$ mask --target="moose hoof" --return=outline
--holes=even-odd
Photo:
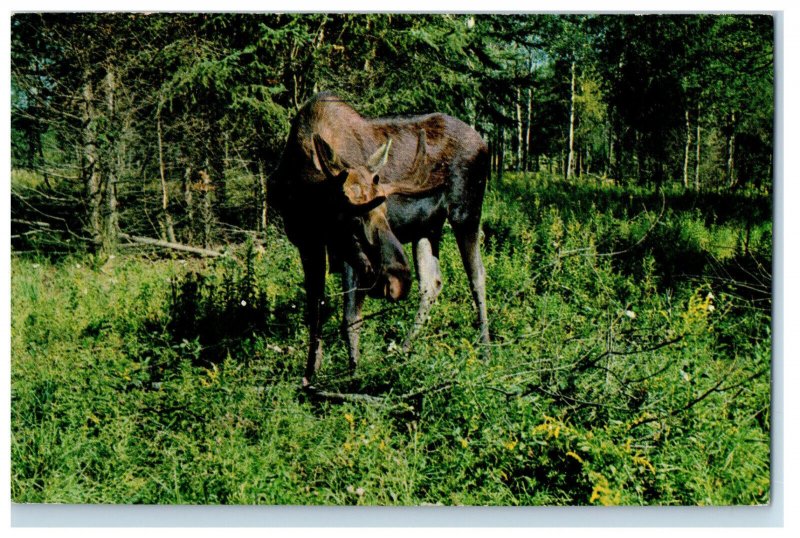
[[[302,389],[305,391],[310,392],[315,390],[315,388],[311,383],[307,377],[303,377],[302,380]]]

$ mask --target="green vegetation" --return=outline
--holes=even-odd
[[[375,397],[343,403],[309,398],[298,389],[306,346],[300,264],[296,251],[274,228],[269,230],[266,249],[247,243],[232,250],[232,256],[210,260],[150,258],[144,255],[19,254],[12,257],[12,340],[11,493],[13,502],[120,503],[413,504],[538,505],[601,504],[759,504],[769,502],[770,411],[771,205],[768,196],[744,189],[736,193],[697,193],[666,189],[658,196],[645,189],[511,172],[491,183],[484,209],[484,252],[493,343],[490,360],[481,361],[471,298],[453,238],[447,232],[441,250],[445,288],[412,352],[404,356],[396,348],[413,320],[414,300],[395,306],[368,300],[360,369],[354,377],[347,375],[345,347],[339,336],[341,299],[337,275],[330,275],[327,288],[332,315],[326,325],[326,360],[317,384],[328,391]]]
[[[368,117],[444,112],[473,125],[490,147],[493,176],[502,177],[505,171],[550,173],[568,179],[602,176],[617,184],[694,191],[770,190],[773,181],[774,21],[769,15],[719,14],[681,15],[306,14],[178,13],[18,13],[11,18],[11,152],[13,168],[38,173],[42,184],[17,183],[12,190],[12,243],[15,249],[65,249],[65,239],[111,253],[130,239],[119,233],[207,247],[241,241],[230,226],[263,232],[269,227],[268,176],[277,166],[293,115],[315,92],[332,90]]]
[[[15,502],[128,503],[447,504],[758,504],[770,501],[770,385],[774,56],[772,16],[736,14],[650,15],[17,13],[11,17],[11,243],[12,247],[11,494]],[[412,322],[416,304],[367,301],[359,370],[351,377],[339,328],[342,290],[335,274],[327,282],[326,360],[316,383],[326,394],[308,395],[298,389],[307,341],[300,262],[269,202],[270,181],[296,110],[317,91],[334,91],[366,117],[446,112],[474,126],[490,146],[491,175],[482,218],[492,344],[489,360],[481,361],[472,300],[453,237],[446,228],[440,261],[446,287],[409,355],[398,349]]]

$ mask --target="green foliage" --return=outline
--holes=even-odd
[[[417,505],[758,504],[769,503],[771,239],[769,200],[749,192],[720,200],[672,191],[656,197],[644,190],[510,173],[503,182],[492,182],[485,202],[483,247],[493,342],[489,361],[481,361],[473,306],[454,239],[446,232],[440,254],[444,288],[429,321],[407,356],[397,350],[416,311],[413,300],[391,307],[380,301],[367,301],[360,368],[354,377],[346,373],[346,352],[339,334],[341,299],[337,275],[329,275],[326,302],[332,315],[323,328],[327,356],[317,383],[328,391],[373,396],[375,400],[345,403],[307,398],[298,388],[305,356],[302,275],[295,248],[272,229],[265,250],[246,243],[225,260],[150,260],[138,257],[49,259],[16,255],[12,260],[11,494],[14,502]]]
[[[16,252],[12,262],[12,499],[16,502],[366,504],[762,504],[769,494],[772,120],[772,18],[758,15],[640,16],[313,14],[58,14],[16,14],[12,19],[12,241]],[[484,209],[483,242],[493,343],[489,361],[479,359],[472,301],[455,242],[446,231],[440,254],[445,289],[409,355],[397,350],[414,317],[413,300],[396,306],[368,301],[359,371],[349,376],[340,332],[341,288],[335,274],[327,282],[326,362],[317,382],[327,390],[373,397],[344,404],[310,398],[298,390],[306,343],[302,273],[294,246],[261,219],[264,201],[260,182],[280,156],[292,115],[310,94],[333,89],[367,116],[446,112],[473,124],[490,143],[495,172],[509,162],[535,173],[493,176]],[[268,237],[267,247],[244,244],[214,262],[86,254],[86,236],[99,234],[92,217],[114,223],[117,210],[122,232],[167,238],[166,223],[172,216],[178,241],[206,243],[256,227]],[[574,128],[578,181],[562,181],[569,127]],[[686,147],[700,179],[699,190],[680,185]],[[576,125],[567,125],[574,99]]]
[[[115,250],[118,232],[206,246],[228,243],[230,226],[264,231],[267,192],[260,183],[277,167],[294,113],[317,91],[334,91],[367,118],[445,112],[475,127],[489,144],[493,172],[500,177],[505,169],[610,178],[620,183],[671,189],[677,182],[686,190],[770,190],[773,171],[773,21],[771,16],[743,14],[655,15],[332,14],[142,13],[19,13],[11,19],[12,164],[42,178],[35,192],[22,180],[12,187],[15,248],[42,251]]]

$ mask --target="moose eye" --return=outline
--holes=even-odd
[[[373,183],[374,185],[378,185],[380,179],[378,174],[373,177]]]

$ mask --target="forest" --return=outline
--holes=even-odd
[[[770,499],[774,18],[757,14],[629,15],[81,13],[25,13],[11,17],[11,493],[13,502],[213,504],[678,505],[766,504]],[[318,382],[334,397],[317,400],[299,390],[306,338],[302,264],[270,202],[270,189],[295,113],[319,91],[333,91],[366,118],[444,112],[476,128],[490,148],[491,168],[481,224],[492,345],[488,359],[481,358],[471,296],[452,234],[446,231],[441,256],[444,290],[410,353],[397,347],[412,323],[415,303],[367,301],[360,370],[351,375],[338,327],[343,302],[338,274],[327,275],[326,363]]]

